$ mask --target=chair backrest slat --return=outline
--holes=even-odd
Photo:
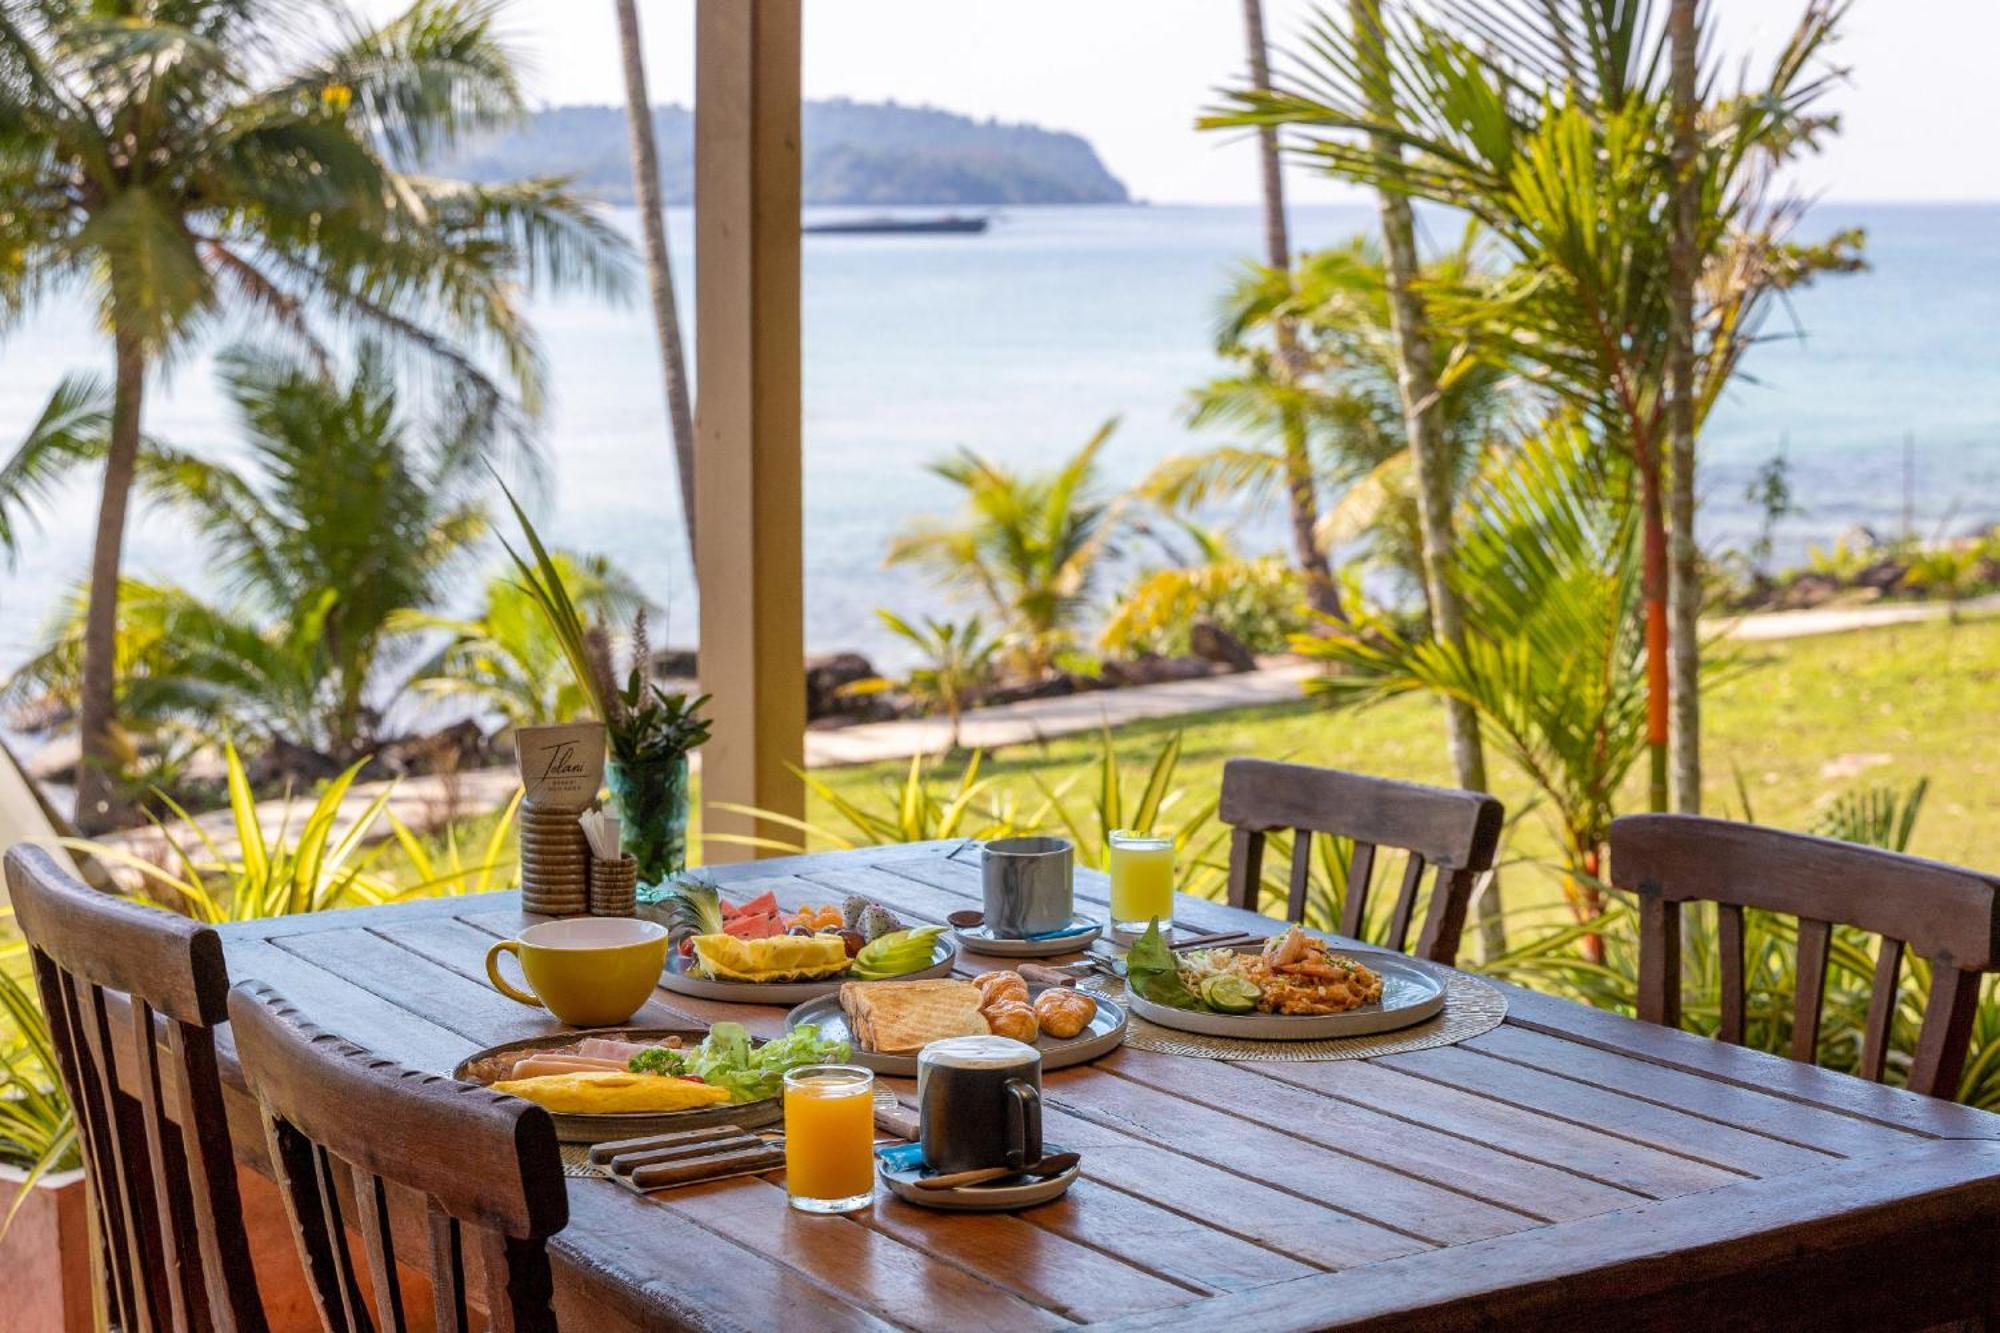
[[[1904,945],[1902,941],[1884,935],[1880,942],[1873,978],[1869,1009],[1864,1030],[1864,1045],[1859,1073],[1865,1079],[1880,1080],[1885,1070],[1888,1050],[1892,1039]]]
[[[129,1203],[113,1173],[114,1152],[107,1108],[100,1102],[96,1072],[90,1056],[80,1009],[68,976],[57,969],[46,956],[35,950],[33,959],[38,988],[50,1022],[52,1039],[78,1131],[79,1144],[98,1219],[100,1248],[104,1257],[107,1307],[123,1328],[141,1328],[151,1319],[150,1311],[142,1315],[138,1307],[145,1298],[135,1274],[125,1215]]]
[[[458,1221],[431,1202],[428,1215],[434,1299],[434,1327],[437,1333],[470,1333],[464,1262],[462,1229]]]
[[[1981,976],[1976,973],[1935,965],[1916,1047],[1912,1056],[1909,1086],[1944,1097],[1955,1097],[1977,1011]]]
[[[1726,1042],[1742,1045],[1746,1038],[1745,922],[1742,907],[1735,904],[1717,904],[1718,928],[1717,940],[1719,960],[1720,1000],[1720,1023],[1717,1037]]]
[[[206,1329],[212,1325],[206,1293],[200,1244],[189,1247],[185,1242],[199,1235],[184,1144],[168,1110],[154,1010],[142,1000],[133,999],[130,1008],[131,1037],[138,1063],[138,1098],[155,1195],[171,1224],[160,1228],[162,1263],[169,1286],[175,1329]]]
[[[1798,921],[1796,943],[1796,980],[1791,1045],[1792,1058],[1805,1063],[1816,1063],[1832,933],[1831,922],[1803,917]]]
[[[1385,941],[1390,947],[1400,951],[1406,951],[1408,936],[1426,863],[1421,855],[1413,851],[1408,854],[1401,883],[1399,887]]]
[[[1501,803],[1486,794],[1412,784],[1331,769],[1240,758],[1225,765],[1219,818],[1232,827],[1229,891],[1231,905],[1259,911],[1264,835],[1290,831],[1294,848],[1286,917],[1301,922],[1307,907],[1312,836],[1323,835],[1349,840],[1354,846],[1339,926],[1340,933],[1362,939],[1377,848],[1406,851],[1412,859],[1393,911],[1388,947],[1404,949],[1415,917],[1418,883],[1427,867],[1437,871],[1416,953],[1446,964],[1456,959],[1467,903],[1476,882],[1493,867],[1503,818]]]
[[[1860,1072],[1879,1079],[1888,1067],[1901,965],[1906,948],[1929,961],[1932,981],[1907,1081],[1913,1091],[1955,1097],[1967,1052],[1982,974],[2000,969],[2000,879],[1950,865],[1856,844],[1697,816],[1659,814],[1621,817],[1611,829],[1611,876],[1614,886],[1638,894],[1640,925],[1639,1015],[1646,1020],[1679,1025],[1681,981],[1680,908],[1686,902],[1717,902],[1722,963],[1723,1036],[1743,1039],[1743,913],[1751,909],[1797,918],[1798,930],[1791,1054],[1804,1062],[1817,1057],[1834,930],[1846,926],[1879,937]]]
[[[353,1211],[362,1219],[363,1247],[380,1317],[393,1328],[405,1323],[389,1218],[388,1186],[405,1187],[425,1197],[432,1212],[432,1275],[441,1329],[464,1326],[466,1268],[479,1268],[488,1302],[489,1329],[554,1329],[546,1239],[567,1222],[567,1196],[553,1122],[544,1110],[519,1099],[402,1067],[315,1027],[267,986],[244,986],[231,993],[228,1006],[247,1083],[262,1108],[299,1246],[328,1327],[342,1332],[367,1328],[359,1279],[341,1222],[341,1180],[351,1185]],[[484,1263],[466,1265],[467,1247]],[[441,1233],[437,1219],[455,1223]]]
[[[313,1192],[321,1212],[321,1232],[327,1239],[327,1249],[336,1286],[335,1291],[342,1314],[340,1328],[358,1333],[369,1328],[369,1322],[343,1216],[339,1186],[341,1174],[333,1158],[322,1145],[314,1144],[311,1156],[311,1179]]]
[[[220,939],[213,928],[88,887],[39,848],[22,845],[7,851],[4,871],[11,905],[29,950],[63,1082],[72,1102],[102,1245],[107,1311],[121,1328],[261,1333],[266,1323],[249,1254],[213,1043],[213,1028],[225,1020],[228,979]]]
[[[1314,840],[1311,832],[1299,832],[1293,841],[1287,900],[1288,919],[1303,919],[1310,887]]]
[[[357,1170],[353,1176],[355,1204],[360,1220],[378,1319],[383,1325],[400,1333],[408,1327],[395,1254],[386,1182],[379,1176]]]
[[[1341,921],[1339,927],[1341,933],[1351,938],[1361,938],[1365,929],[1367,906],[1371,891],[1376,849],[1373,843],[1363,841],[1355,843],[1351,854]],[[1293,918],[1302,919],[1302,911]]]

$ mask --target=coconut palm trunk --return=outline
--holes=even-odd
[[[691,401],[673,282],[660,186],[656,145],[635,0],[616,0],[631,146],[635,199],[640,217],[649,292],[660,352],[686,534],[692,561],[696,524],[694,442]]]
[[[1319,544],[1317,493],[1305,422],[1296,411],[1285,414],[1282,442],[1294,558],[1305,578],[1308,602],[1316,613],[1344,621],[1345,617],[1329,561]],[[1275,126],[1265,125],[1257,129],[1265,235],[1266,262],[1274,272],[1290,274],[1292,266],[1278,136]],[[1243,0],[1251,87],[1268,93],[1271,85],[1261,0]],[[1289,384],[1303,379],[1306,369],[1295,321],[1283,317],[1275,322],[1274,335],[1280,368]]]
[[[1693,325],[1700,199],[1695,171],[1697,79],[1697,0],[1674,0],[1668,17],[1673,107],[1674,224],[1669,258],[1670,322],[1667,350],[1671,548],[1669,574],[1671,629],[1672,752],[1676,810],[1698,814],[1701,804],[1699,615],[1701,599],[1699,556],[1695,536],[1695,403]]]
[[[133,332],[115,333],[115,382],[113,410],[91,569],[80,699],[81,762],[78,769],[75,822],[81,832],[95,833],[119,826],[124,801],[115,778],[127,758],[116,718],[116,652],[119,582],[127,514],[137,467],[146,364],[142,343]]]
[[[1397,348],[1398,374],[1416,491],[1424,579],[1435,637],[1462,652],[1465,638],[1461,604],[1449,576],[1455,558],[1453,467],[1441,426],[1434,354],[1427,318],[1414,284],[1419,265],[1415,242],[1413,210],[1407,197],[1385,186],[1377,190],[1390,299],[1391,326]],[[1382,124],[1394,123],[1395,105],[1382,54],[1379,0],[1349,0],[1357,48],[1370,63],[1364,74],[1373,111]],[[1452,696],[1446,699],[1447,736],[1456,780],[1466,790],[1487,791],[1487,777],[1477,715],[1466,701]],[[1505,948],[1500,886],[1496,876],[1479,899],[1478,921],[1485,957],[1497,957]],[[1371,149],[1382,156],[1400,152],[1388,135],[1372,135]]]

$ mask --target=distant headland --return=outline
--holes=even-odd
[[[806,102],[803,109],[803,194],[806,205],[913,205],[1122,204],[1130,201],[1125,186],[1108,171],[1087,139],[1072,133],[969,117],[931,107],[835,100]],[[508,132],[469,144],[436,167],[442,171],[480,181],[562,174],[607,203],[631,203],[630,169],[624,112],[615,107],[573,105],[544,109]],[[693,115],[683,106],[669,104],[654,108],[663,193],[669,205],[692,200]]]

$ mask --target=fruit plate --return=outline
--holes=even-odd
[[[1311,1040],[1372,1035],[1413,1026],[1434,1016],[1444,1008],[1446,992],[1444,982],[1420,964],[1406,958],[1365,950],[1340,950],[1342,954],[1365,964],[1383,978],[1383,999],[1342,1013],[1327,1015],[1230,1014],[1182,1009],[1154,1002],[1130,990],[1125,998],[1135,1015],[1158,1026],[1204,1035],[1255,1040]],[[1261,952],[1261,943],[1240,947],[1236,953]]]
[[[1092,994],[1098,1008],[1089,1026],[1072,1038],[1059,1039],[1043,1035],[1035,1044],[1042,1054],[1043,1072],[1092,1061],[1117,1048],[1124,1041],[1129,1021],[1125,1009],[1115,1002]],[[822,1039],[848,1042],[851,1048],[850,1061],[885,1076],[917,1077],[917,1055],[865,1051],[856,1043],[836,994],[809,1001],[794,1009],[786,1018],[787,1031],[807,1022],[816,1025]],[[1031,986],[1031,999],[1048,988]]]
[[[660,984],[664,989],[692,997],[734,1003],[790,1006],[835,993],[850,976],[844,974],[818,980],[781,982],[747,982],[713,979],[692,970],[696,959],[681,954],[677,948],[670,949]],[[956,949],[948,933],[939,935],[934,942],[931,966],[887,980],[914,980],[949,976],[955,963]]]
[[[730,1123],[747,1130],[776,1123],[782,1119],[782,1101],[776,1096],[750,1102],[697,1107],[680,1111],[594,1114],[551,1113],[560,1141],[591,1144]],[[520,1038],[473,1053],[452,1069],[453,1078],[485,1087],[500,1077],[494,1071],[477,1068],[483,1060],[511,1052],[530,1052],[570,1046],[590,1036],[656,1045],[677,1036],[685,1047],[696,1045],[707,1036],[705,1029],[622,1027],[594,1029],[576,1029],[535,1037]]]

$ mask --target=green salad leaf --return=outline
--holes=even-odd
[[[675,1076],[686,1075],[689,1057],[688,1052],[654,1045],[634,1055],[628,1061],[628,1068],[631,1072]]]
[[[734,1022],[718,1022],[711,1027],[708,1037],[690,1053],[687,1072],[730,1092],[732,1102],[745,1103],[775,1096],[781,1091],[784,1074],[792,1069],[814,1064],[841,1063],[850,1058],[848,1043],[821,1039],[816,1025],[801,1024],[783,1036],[756,1047],[746,1029]]]
[[[1175,958],[1167,944],[1158,919],[1154,918],[1145,933],[1130,947],[1126,959],[1128,985],[1134,992],[1155,1003],[1188,1010],[1202,1010],[1207,1008],[1200,997],[1181,978]]]

